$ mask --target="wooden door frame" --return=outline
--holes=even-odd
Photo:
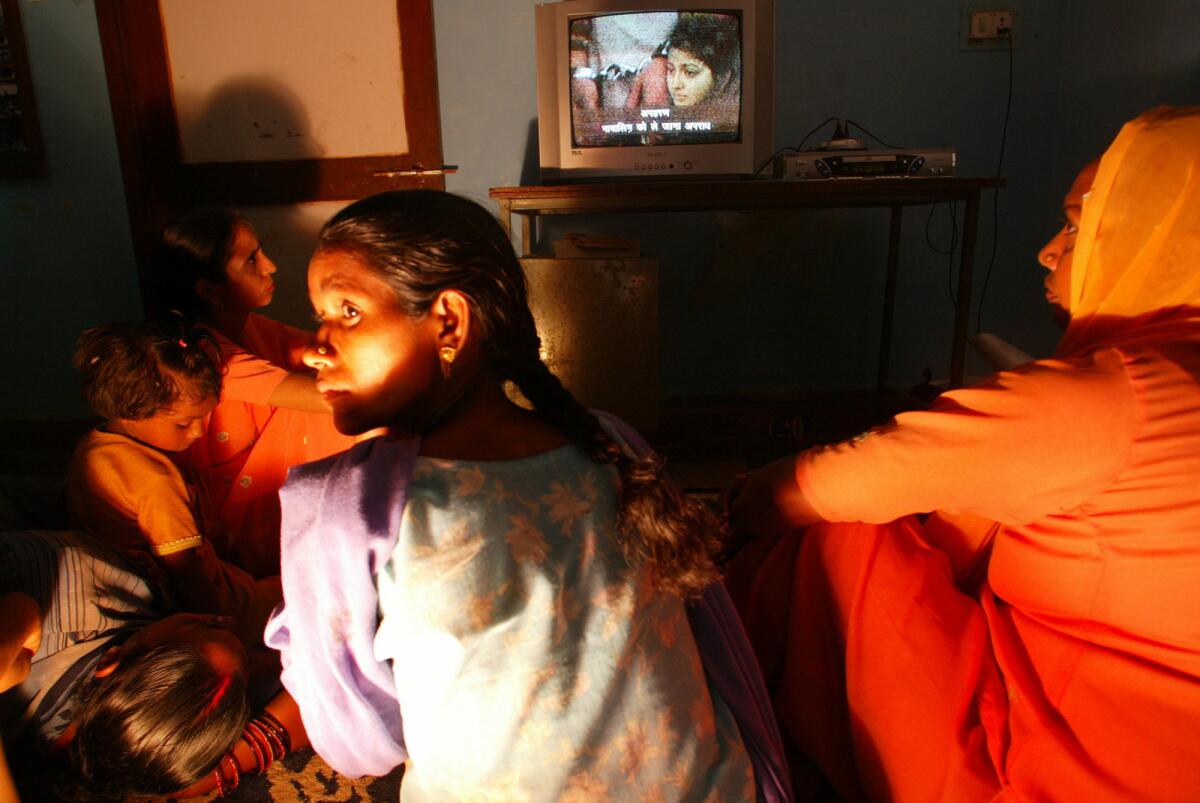
[[[404,154],[347,158],[184,164],[175,110],[159,0],[95,0],[95,5],[140,283],[145,297],[145,284],[158,235],[172,216],[198,203],[243,206],[355,199],[387,189],[428,188],[445,189],[442,174],[420,172],[440,169],[443,165],[431,0],[397,0],[409,152]]]

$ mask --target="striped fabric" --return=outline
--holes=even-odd
[[[34,657],[29,678],[0,697],[0,722],[7,740],[31,726],[40,740],[52,741],[73,717],[75,690],[91,674],[106,648],[152,620],[160,619],[164,608],[161,598],[129,561],[79,531],[18,531],[0,533],[0,594],[18,590],[36,599],[43,613],[43,643]]]

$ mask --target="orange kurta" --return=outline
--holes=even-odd
[[[170,594],[169,602],[188,610],[226,615],[239,621],[239,633],[249,645],[260,641],[267,617],[282,597],[278,577],[255,580],[242,570],[220,560],[204,533],[211,528],[194,483],[188,482],[169,456],[125,435],[96,430],[80,439],[68,471],[67,492],[72,524],[122,552],[140,567],[153,584]],[[189,550],[196,561],[187,577],[174,576],[161,562],[161,556]]]
[[[1057,357],[995,375],[976,387],[945,393],[928,411],[905,414],[857,439],[804,453],[796,459],[796,480],[810,506],[826,521],[873,524],[823,524],[773,543],[756,544],[737,564],[731,584],[760,652],[785,728],[846,794],[898,800],[1200,800],[1200,348],[1200,112],[1159,109],[1127,125],[1105,156],[1083,210],[1072,275],[1071,322]],[[987,572],[978,592],[967,578],[981,561]],[[923,523],[906,514],[940,510]]]
[[[279,574],[279,491],[291,466],[328,456],[354,445],[352,438],[337,433],[330,416],[269,406],[270,395],[291,370],[305,370],[301,358],[312,334],[251,313],[244,329],[244,348],[217,334],[223,361],[223,390],[220,402],[213,411],[205,436],[194,444],[185,457],[203,476],[226,532],[226,540],[218,544],[220,551],[258,577]]]

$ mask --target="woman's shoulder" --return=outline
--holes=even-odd
[[[312,332],[296,327],[256,313],[252,313],[247,317],[246,330],[248,338],[256,342],[268,343],[283,349],[306,346],[313,338]]]
[[[246,330],[259,335],[290,339],[294,338],[311,339],[312,333],[257,313],[249,313],[245,326]]]
[[[268,363],[289,371],[303,368],[302,356],[304,351],[312,341],[313,333],[255,313],[250,313],[244,326],[240,345],[236,347],[240,353],[237,359],[244,361],[251,360]]]
[[[616,509],[619,479],[614,466],[596,462],[579,445],[568,443],[548,450],[520,457],[496,460],[452,460],[434,457],[418,457],[413,468],[413,486],[431,491],[426,498],[440,500],[434,506],[446,506],[447,512],[476,516],[486,511],[487,516],[517,517],[530,522],[539,521],[545,516],[553,517],[568,509],[605,517]]]
[[[465,416],[426,435],[421,442],[420,456],[450,460],[479,461],[507,461],[530,457],[557,449],[570,443],[570,439],[557,428],[535,413],[513,405],[486,416]]]

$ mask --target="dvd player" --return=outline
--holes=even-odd
[[[957,153],[951,149],[912,149],[908,150],[864,150],[812,151],[783,155],[776,158],[773,167],[773,178],[785,180],[812,180],[855,177],[936,176],[954,176]]]

